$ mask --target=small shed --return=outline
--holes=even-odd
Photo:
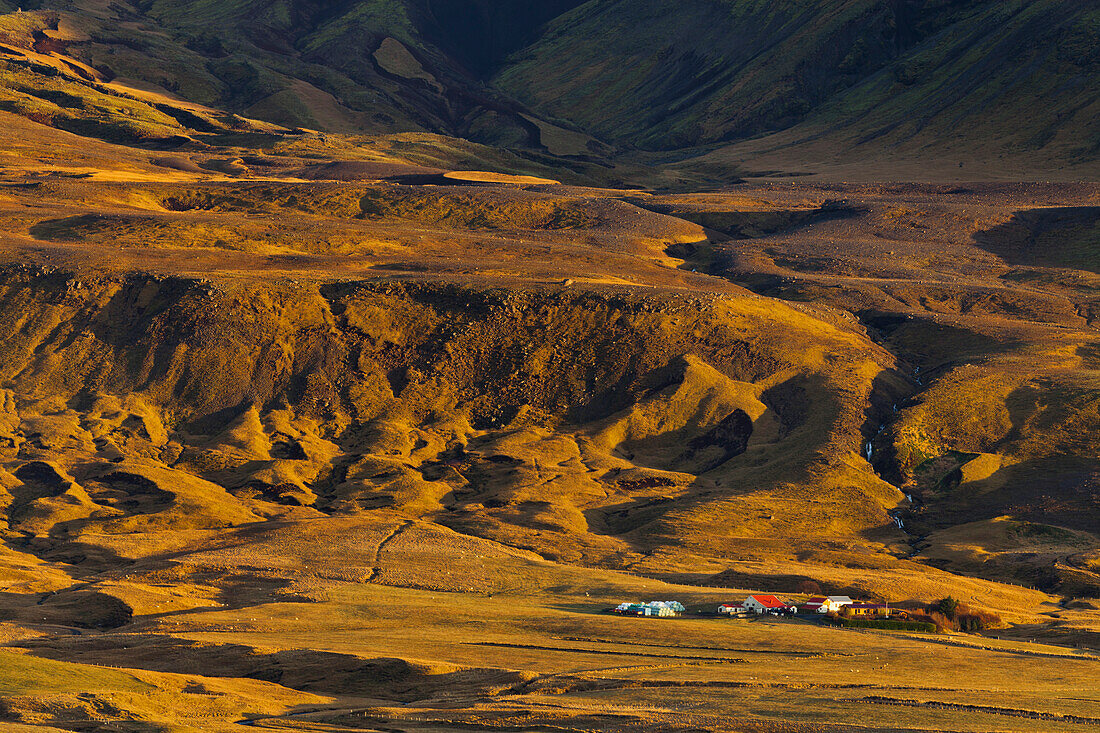
[[[821,596],[816,596],[811,598],[799,608],[802,613],[825,613],[828,611],[827,604],[828,600],[827,597]]]

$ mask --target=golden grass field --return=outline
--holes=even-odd
[[[230,730],[246,718],[263,727],[315,730],[373,729],[381,725],[411,730],[542,728],[781,730],[1078,730],[1100,714],[1093,678],[1100,659],[1092,652],[1016,640],[831,629],[808,622],[703,618],[639,619],[612,617],[600,611],[623,597],[680,597],[690,609],[708,609],[739,591],[670,584],[622,572],[565,567],[489,541],[456,536],[431,524],[375,515],[282,523],[177,537],[177,547],[105,576],[96,584],[129,601],[138,614],[132,623],[107,633],[61,633],[61,627],[25,622],[21,632],[9,628],[3,693],[9,710],[26,722],[51,722],[64,728],[123,720],[167,725],[170,730]],[[127,535],[122,555],[146,554],[159,540]],[[1050,600],[1020,591],[1014,601],[1040,608]],[[346,548],[342,563],[332,562],[332,544]],[[221,590],[211,597],[209,583],[214,577]]]

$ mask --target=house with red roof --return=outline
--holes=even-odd
[[[729,615],[734,616],[741,615],[747,612],[747,609],[745,608],[743,603],[737,602],[724,603],[718,607],[718,613],[721,615]]]
[[[804,613],[826,613],[828,609],[827,606],[828,601],[827,597],[821,596],[815,596],[807,600],[807,602],[802,605],[799,610]]]
[[[793,607],[773,595],[751,595],[742,604],[747,611],[759,614],[788,612]]]

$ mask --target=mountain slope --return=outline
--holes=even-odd
[[[525,151],[598,161],[630,146],[655,151],[711,152],[704,165],[728,175],[749,159],[790,148],[800,159],[869,158],[885,150],[922,160],[1024,159],[1036,170],[1094,162],[1098,157],[1100,11],[1065,0],[865,0],[753,2],[746,0],[687,0],[672,7],[668,0],[558,0],[546,3],[414,0],[344,0],[327,4],[304,0],[158,1],[128,4],[68,0],[36,13],[10,14],[0,29],[16,35],[26,16],[54,18],[46,27],[32,29],[34,43],[44,53],[65,53],[105,80],[156,88],[191,102],[282,125],[336,132],[427,131]]]
[[[426,131],[465,137],[482,142],[538,149],[541,145],[538,116],[480,81],[480,69],[522,42],[552,13],[568,5],[568,0],[548,4],[536,13],[516,4],[497,5],[472,2],[459,6],[418,0],[384,0],[332,2],[251,0],[130,3],[109,5],[77,0],[50,7],[65,11],[66,22],[82,32],[65,47],[109,78],[133,79],[165,89],[188,100],[280,124],[336,132]],[[470,33],[471,23],[485,28],[482,34]]]
[[[885,2],[878,0],[751,2],[745,1],[687,0],[673,14],[664,0],[596,0],[552,22],[541,39],[513,57],[493,80],[499,87],[545,113],[571,120],[593,133],[654,149],[671,149],[743,139],[802,124],[818,136],[852,138],[856,144],[897,144],[915,137],[930,156],[957,140],[972,143],[995,135],[1001,152],[1056,146],[1059,157],[1092,159],[1096,157],[1097,115],[1100,14],[1088,4],[1051,0],[1037,2],[973,0]]]

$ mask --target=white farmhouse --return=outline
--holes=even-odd
[[[831,611],[835,612],[840,610],[841,607],[852,605],[853,601],[849,596],[817,596],[811,598],[803,605],[801,610],[805,612],[811,612],[824,614]]]

